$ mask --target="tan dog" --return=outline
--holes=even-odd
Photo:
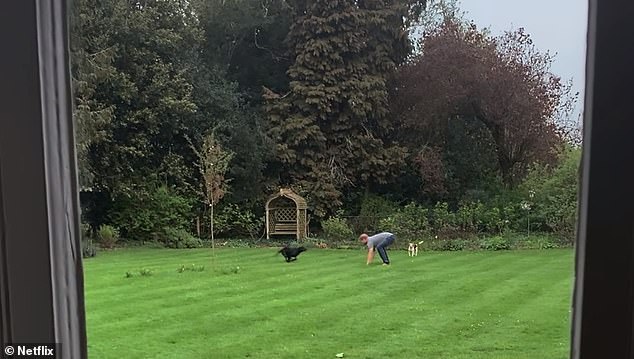
[[[408,246],[408,256],[417,256],[418,254],[418,245],[423,243],[425,241],[421,241],[417,243],[414,243],[410,242]]]

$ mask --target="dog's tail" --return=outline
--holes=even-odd
[[[419,245],[423,243],[425,241],[421,240],[422,241],[418,242]]]
[[[277,251],[275,255],[282,253],[283,250],[289,247],[287,246],[285,246],[282,248],[278,251]]]

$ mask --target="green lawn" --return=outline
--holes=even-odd
[[[573,275],[573,251],[566,250],[483,252],[426,252],[410,259],[405,251],[391,251],[392,267],[373,265],[365,266],[365,252],[358,250],[308,250],[296,262],[287,263],[272,249],[216,249],[216,271],[212,270],[211,249],[189,250],[135,249],[100,252],[98,256],[84,261],[89,358],[333,358],[342,351],[346,358],[527,358],[544,359],[567,358],[569,347],[570,307]],[[205,265],[203,272],[176,272],[180,265]],[[139,276],[141,268],[152,269],[152,276]],[[135,272],[133,277],[125,278],[126,271]],[[229,270],[240,267],[237,274]]]

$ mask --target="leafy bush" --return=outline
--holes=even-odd
[[[398,210],[398,205],[378,195],[370,194],[365,194],[362,200],[358,218],[356,216],[352,225],[355,233],[361,233],[378,232],[382,230],[382,228],[380,221],[394,214]]]
[[[484,250],[494,251],[503,250],[508,250],[512,248],[510,241],[507,237],[499,236],[490,237],[484,238],[480,240],[480,248]]]
[[[524,235],[522,240],[518,242],[518,247],[525,249],[549,249],[556,248],[560,247],[560,245],[555,238],[550,235],[544,234],[537,234],[527,239]]]
[[[255,239],[262,232],[264,225],[264,217],[257,217],[250,209],[242,209],[236,204],[229,203],[222,206],[218,212],[214,216],[214,232],[226,236],[243,236],[248,235],[251,239]]]
[[[508,206],[503,209],[493,206],[488,207],[483,207],[481,212],[478,213],[479,232],[481,232],[501,234],[509,230],[512,223],[507,214],[512,212],[512,207]]]
[[[581,156],[581,149],[564,148],[559,155],[559,164],[553,168],[537,165],[532,168],[521,187],[525,197],[533,205],[530,212],[532,225],[537,229],[544,229],[554,232],[572,244],[576,228],[578,183],[578,172]]]
[[[474,249],[474,244],[471,240],[465,239],[434,239],[426,242],[425,247],[427,249],[437,251],[458,251]]]
[[[327,219],[322,222],[323,235],[329,242],[334,243],[339,243],[347,241],[353,241],[355,236],[353,231],[345,219],[338,217],[342,214],[338,212],[338,214]]]
[[[391,216],[380,221],[380,225],[382,229],[387,230],[406,240],[416,241],[425,237],[429,233],[428,215],[429,211],[421,206],[411,203],[396,211],[396,213]]]
[[[461,231],[466,232],[477,232],[481,225],[482,215],[485,211],[484,206],[479,202],[472,202],[461,202],[455,216],[457,224]]]
[[[160,241],[164,243],[167,248],[199,248],[203,246],[201,239],[195,237],[185,230],[183,229],[176,229],[167,227],[162,230]]]
[[[432,229],[437,233],[441,232],[442,230],[447,229],[455,228],[457,222],[455,213],[452,213],[449,209],[448,203],[444,202],[438,202],[431,210],[431,221]]]
[[[558,246],[557,244],[553,242],[550,238],[546,237],[539,237],[533,242],[536,249],[548,249],[557,248]]]
[[[319,238],[315,236],[308,236],[310,237],[306,238],[302,245],[308,248],[320,248],[322,249],[327,248],[330,246],[322,239],[324,238]]]
[[[99,227],[97,235],[99,243],[102,248],[113,249],[120,237],[118,229],[112,226],[108,225],[103,225]]]
[[[119,198],[115,203],[115,209],[112,216],[114,224],[119,227],[126,238],[134,240],[145,241],[154,239],[157,235],[161,236],[164,228],[172,228],[177,229],[186,228],[190,225],[191,209],[191,204],[189,200],[172,192],[164,186],[152,189],[152,188],[145,191],[141,190],[135,192],[128,197]]]

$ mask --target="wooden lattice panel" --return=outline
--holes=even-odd
[[[279,208],[275,210],[275,217],[276,221],[296,221],[296,211],[298,211],[294,208]]]

